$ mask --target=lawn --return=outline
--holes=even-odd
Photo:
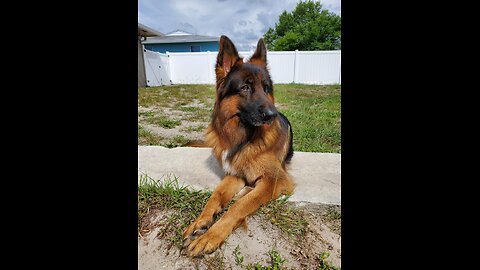
[[[138,114],[139,130],[138,145],[162,145],[168,147],[177,147],[190,140],[201,139],[203,130],[208,124],[214,103],[215,93],[215,85],[176,85],[172,86],[150,87],[138,89],[138,102],[139,110]],[[277,109],[286,116],[291,123],[294,135],[293,146],[295,151],[341,153],[341,85],[313,85],[291,84],[275,84],[274,89]]]

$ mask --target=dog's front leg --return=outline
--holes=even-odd
[[[234,203],[224,215],[204,234],[199,237],[191,243],[188,248],[189,255],[194,257],[205,254],[211,253],[219,247],[231,233],[237,227],[242,224],[246,217],[254,213],[259,207],[268,203],[272,199],[276,199],[283,188],[284,183],[279,182],[274,193],[273,191],[275,186],[271,179],[265,178],[258,180],[254,189]]]
[[[208,201],[202,212],[196,220],[189,225],[185,230],[183,234],[183,239],[187,241],[185,245],[191,244],[189,242],[205,232],[209,227],[213,221],[213,216],[221,211],[228,203],[245,185],[245,183],[243,179],[233,176],[228,175],[224,177],[224,178],[215,189]]]

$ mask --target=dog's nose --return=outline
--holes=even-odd
[[[262,120],[265,122],[267,122],[271,120],[277,116],[278,114],[276,110],[266,109],[262,112]]]

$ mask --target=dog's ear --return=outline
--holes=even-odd
[[[264,42],[263,38],[260,38],[257,44],[256,50],[252,56],[249,61],[250,62],[253,64],[257,64],[266,66],[267,62],[267,58],[266,57],[267,51],[266,46]]]
[[[219,46],[219,51],[217,56],[216,71],[217,75],[217,79],[219,78],[226,77],[227,75],[240,58],[237,50],[232,41],[226,36],[222,35],[220,39]]]

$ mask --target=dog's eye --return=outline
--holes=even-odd
[[[248,85],[243,85],[241,88],[242,91],[246,92],[250,92],[251,90],[250,86]]]
[[[269,85],[265,85],[264,88],[265,93],[269,93],[270,91],[271,90]]]

